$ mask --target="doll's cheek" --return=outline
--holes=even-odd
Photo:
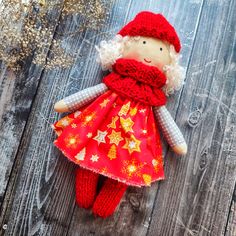
[[[139,60],[140,57],[139,53],[138,53],[134,51],[129,51],[131,52],[126,52],[123,54],[123,58],[132,59]]]

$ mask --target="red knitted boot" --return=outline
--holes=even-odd
[[[78,168],[76,171],[75,185],[76,197],[76,202],[80,207],[85,208],[89,208],[93,205],[96,195],[97,186],[99,177],[99,174],[92,172],[92,171],[81,168]]]
[[[92,209],[94,214],[99,216],[103,218],[105,218],[113,214],[120,201],[128,186],[128,185],[125,184],[109,178],[107,179],[106,179],[102,188],[95,201]]]

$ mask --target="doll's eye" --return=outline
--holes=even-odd
[[[161,47],[160,50],[161,51],[164,49]]]
[[[146,41],[143,41],[143,44],[146,44]]]

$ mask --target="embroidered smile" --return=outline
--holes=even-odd
[[[151,60],[148,60],[144,58],[144,61],[148,63],[151,63]]]

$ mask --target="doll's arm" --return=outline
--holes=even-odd
[[[108,90],[107,86],[103,83],[101,83],[95,86],[91,87],[90,87],[71,95],[57,102],[54,106],[54,110],[57,112],[72,112],[78,109],[83,106],[88,104],[94,100],[97,97],[101,95]]]
[[[187,153],[187,145],[182,134],[180,130],[173,119],[169,112],[164,105],[160,107],[154,107],[153,110],[158,123],[162,131],[164,136],[171,147],[177,154],[183,155]]]

